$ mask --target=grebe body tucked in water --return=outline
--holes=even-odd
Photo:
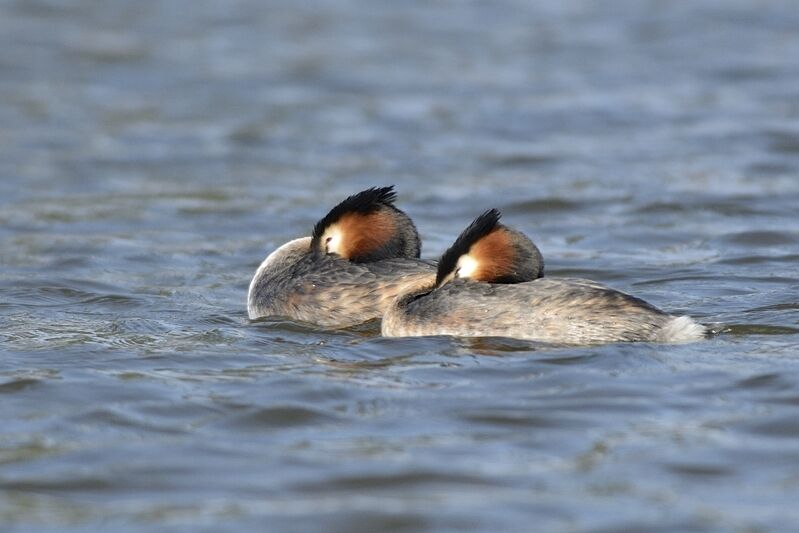
[[[249,286],[248,299],[249,318],[280,316],[328,327],[346,327],[381,317],[390,302],[398,295],[418,283],[435,280],[435,265],[419,259],[421,245],[416,228],[408,216],[393,205],[396,196],[392,186],[365,190],[344,200],[315,225],[312,236],[296,239],[281,246],[266,258],[258,268]]]
[[[699,340],[706,335],[705,327],[684,316],[676,317],[663,312],[645,301],[588,280],[564,278],[559,279],[543,278],[543,263],[536,247],[526,236],[499,223],[500,213],[496,210],[489,210],[475,220],[442,255],[435,281],[419,281],[415,287],[395,300],[383,317],[382,334],[391,337],[441,335],[470,336],[505,336],[558,344],[589,344],[624,341],[647,341],[680,342]]]

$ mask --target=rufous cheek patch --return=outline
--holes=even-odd
[[[365,256],[389,242],[396,230],[395,223],[388,211],[378,211],[371,213],[349,213],[343,216],[339,222],[342,238],[341,248],[343,256],[349,259]]]
[[[491,282],[512,273],[515,255],[510,236],[503,228],[498,228],[476,242],[471,248],[469,254],[477,260],[478,265],[472,278],[479,281]]]

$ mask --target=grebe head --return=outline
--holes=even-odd
[[[311,250],[318,254],[336,254],[344,258],[357,263],[369,262],[391,258],[419,258],[421,249],[421,243],[415,226],[410,218],[402,211],[393,206],[396,196],[392,186],[377,188],[370,188],[349,197],[335,207],[315,225],[311,242]]]
[[[459,236],[454,243],[442,256],[439,262],[436,281],[437,287],[455,278],[465,278],[492,283],[517,283],[534,280],[544,275],[543,257],[534,243],[522,233],[499,223],[501,215],[497,209],[491,209],[478,216]]]

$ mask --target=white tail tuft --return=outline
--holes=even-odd
[[[663,342],[671,342],[673,343],[699,341],[705,338],[707,334],[707,328],[687,316],[679,316],[669,320],[659,332],[657,340]]]

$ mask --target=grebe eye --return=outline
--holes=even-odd
[[[325,243],[328,244],[332,241],[332,237],[327,237]]]

